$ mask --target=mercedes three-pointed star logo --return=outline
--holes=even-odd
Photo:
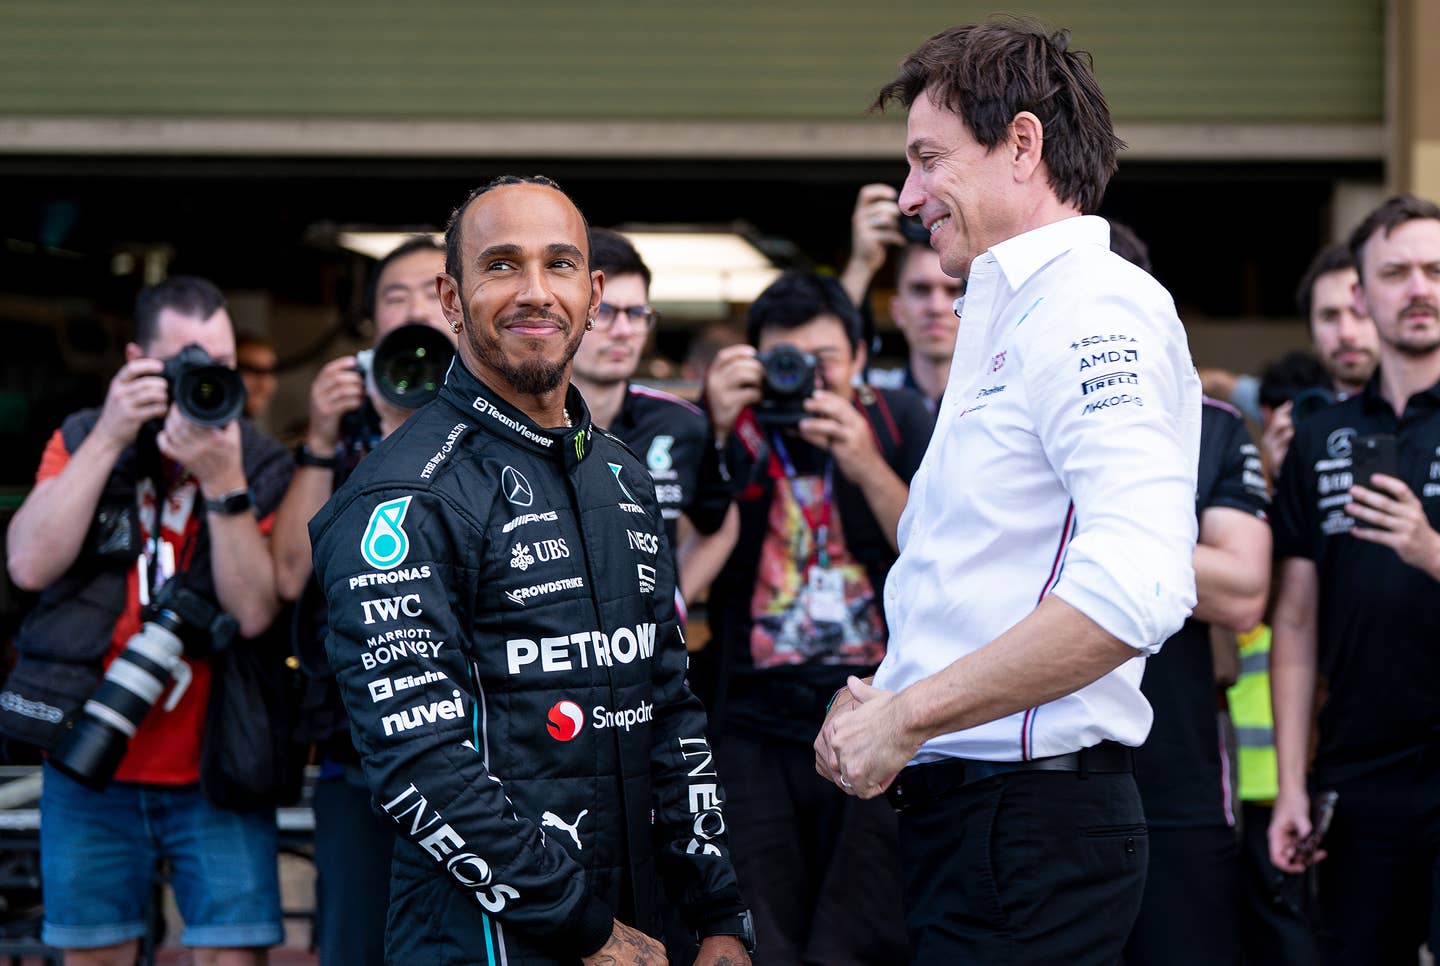
[[[509,502],[518,507],[530,507],[533,503],[533,491],[531,485],[524,475],[507,464],[503,469],[501,475],[501,490]]]

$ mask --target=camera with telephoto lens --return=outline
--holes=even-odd
[[[181,656],[205,657],[229,647],[238,629],[237,621],[200,595],[172,580],[163,586],[145,614],[145,621],[107,668],[101,682],[70,729],[59,742],[48,760],[55,768],[85,786],[98,791],[106,788],[125,754],[131,738],[172,679],[176,682],[164,708],[171,711],[189,685],[190,671]]]
[[[242,378],[236,370],[218,363],[199,345],[192,344],[183,348],[178,355],[165,361],[162,373],[168,384],[171,397],[183,415],[194,423],[207,426],[224,427],[241,415],[246,401],[246,392]]]
[[[754,410],[758,424],[768,427],[792,426],[807,416],[802,405],[815,391],[817,384],[816,357],[787,344],[781,344],[766,352],[759,353],[757,357],[763,368],[762,398]]]
[[[443,384],[455,349],[449,338],[437,329],[422,323],[409,323],[393,330],[382,339],[373,350],[357,352],[357,368],[386,401],[403,409],[417,409],[435,397]]]

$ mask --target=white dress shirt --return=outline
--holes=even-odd
[[[1139,689],[1145,658],[1179,628],[1196,603],[1192,558],[1197,535],[1195,500],[1201,416],[1201,388],[1171,296],[1152,277],[1108,250],[1109,225],[1097,216],[1071,217],[1007,240],[974,259],[970,272],[947,390],[930,445],[912,485],[899,528],[900,553],[883,591],[891,640],[875,684],[899,691],[982,647],[1029,615],[1047,593],[1058,596],[1137,651],[1137,656],[1090,685],[1042,706],[925,742],[913,762],[954,757],[1012,762],[1072,752],[1107,739],[1138,747],[1149,732],[1153,713]]]

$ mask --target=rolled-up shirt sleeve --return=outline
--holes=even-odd
[[[1197,602],[1192,558],[1198,533],[1195,507],[1201,396],[1182,327],[1168,299],[1113,292],[1074,297],[1028,332],[1018,328],[1026,391],[1041,446],[1072,500],[1075,527],[1053,592],[1128,646],[1152,655],[1180,627]]]

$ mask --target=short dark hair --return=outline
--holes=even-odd
[[[831,315],[837,318],[844,329],[852,350],[860,344],[862,329],[860,314],[840,284],[833,278],[812,273],[795,271],[783,274],[760,294],[748,309],[746,319],[746,339],[751,346],[758,346],[762,331],[770,328],[790,329],[797,328],[822,315]]]
[[[1295,297],[1297,307],[1302,317],[1309,324],[1313,307],[1313,287],[1320,277],[1333,273],[1357,268],[1356,262],[1349,246],[1344,243],[1334,243],[1324,248],[1316,255],[1297,286]]]
[[[1329,375],[1317,357],[1308,351],[1295,350],[1267,364],[1260,373],[1259,400],[1263,406],[1274,409],[1293,399],[1302,391],[1314,388],[1329,388],[1331,384]]]
[[[631,242],[620,233],[605,228],[591,228],[590,233],[590,269],[603,271],[609,279],[630,274],[637,274],[641,276],[648,291],[652,278],[651,272]]]
[[[1148,273],[1153,273],[1148,246],[1129,226],[1110,219],[1110,250]]]
[[[588,248],[589,225],[578,205],[554,180],[542,175],[502,175],[472,190],[463,203],[453,210],[447,222],[445,232],[446,271],[458,284],[462,275],[460,249],[464,214],[475,200],[486,193],[505,186],[527,184],[538,185],[550,188],[560,193],[576,207],[586,231]]]
[[[366,315],[373,320],[379,295],[379,282],[384,272],[393,262],[417,252],[431,252],[446,253],[446,247],[429,234],[416,234],[408,238],[377,261],[373,266],[367,291]]]
[[[1426,219],[1440,220],[1440,207],[1432,201],[1408,193],[1392,196],[1375,209],[1357,226],[1349,237],[1348,244],[1355,267],[1361,276],[1360,280],[1363,286],[1363,247],[1376,232],[1382,231],[1387,238],[1395,229],[1408,221]]]
[[[137,295],[135,313],[135,343],[147,350],[156,338],[159,318],[163,310],[168,309],[189,317],[207,319],[226,306],[225,297],[213,283],[206,279],[194,276],[176,275],[142,289]]]
[[[912,257],[923,252],[933,252],[931,246],[926,242],[910,241],[898,250],[893,257],[893,264],[896,284],[899,285]]]
[[[957,26],[931,37],[901,63],[897,77],[881,89],[871,109],[882,110],[893,101],[909,108],[923,93],[933,90],[936,102],[959,115],[979,144],[990,150],[1005,140],[1014,117],[1024,110],[1037,115],[1043,127],[1042,158],[1048,169],[1049,184],[1061,202],[1074,205],[1086,214],[1097,212],[1108,181],[1118,168],[1117,153],[1125,144],[1115,135],[1110,112],[1093,74],[1093,59],[1088,52],[1070,49],[1068,30],[1053,31],[1037,21],[1003,16],[982,23]]]

